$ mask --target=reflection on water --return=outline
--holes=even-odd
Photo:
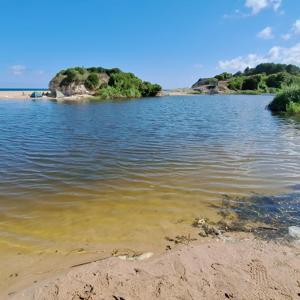
[[[217,212],[212,206],[220,202],[224,193],[230,196],[245,196],[252,192],[268,195],[287,192],[290,186],[300,183],[300,124],[297,119],[274,116],[264,108],[272,98],[268,96],[194,96],[190,97],[173,97],[115,102],[72,104],[38,101],[0,101],[0,253],[6,254],[52,252],[66,253],[75,247],[101,248],[117,245],[140,245],[152,247],[162,237],[187,225],[196,216],[217,218]]]

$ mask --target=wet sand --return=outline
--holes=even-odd
[[[261,299],[298,299],[300,291],[300,246],[296,244],[283,245],[254,239],[255,238],[238,239],[233,237],[229,238],[202,240],[173,248],[160,255],[155,255],[151,257],[150,253],[134,257],[124,255],[119,257],[113,257],[74,267],[68,271],[45,281],[38,282],[23,291],[9,294],[8,299],[122,299]]]

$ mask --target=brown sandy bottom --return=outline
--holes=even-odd
[[[43,282],[38,283],[26,290],[10,295],[7,299],[62,299],[83,300],[108,299],[117,300],[140,299],[300,299],[300,245],[295,243],[291,244],[281,244],[248,238],[243,240],[232,238],[225,238],[221,239],[208,239],[205,243],[193,242],[188,245],[179,246],[161,255],[142,260],[138,257],[130,260],[123,257],[114,257],[75,267],[65,273]]]

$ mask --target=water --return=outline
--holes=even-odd
[[[0,88],[0,91],[5,92],[13,92],[22,91],[20,92],[25,91],[46,91],[49,89],[45,88]]]
[[[148,250],[162,244],[164,236],[188,230],[193,219],[200,216],[218,220],[218,208],[224,194],[230,197],[243,197],[256,193],[264,196],[291,193],[300,181],[300,120],[272,115],[265,107],[271,100],[272,96],[183,96],[124,101],[112,101],[93,103],[62,103],[43,101],[0,100],[0,266],[0,277],[8,280],[10,272],[21,274],[32,267],[48,270],[47,261],[56,260],[60,265],[75,249],[89,253],[121,247]]]

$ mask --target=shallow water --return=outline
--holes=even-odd
[[[7,270],[0,275],[5,276],[10,272],[11,260],[17,255],[66,254],[76,248],[94,249],[121,247],[154,248],[164,236],[187,229],[194,217],[218,218],[218,210],[214,207],[220,203],[224,194],[231,196],[247,196],[254,192],[265,195],[283,194],[292,190],[300,181],[300,122],[295,119],[275,116],[265,109],[272,96],[183,96],[124,101],[112,101],[93,103],[62,103],[43,101],[0,100],[0,262]]]

